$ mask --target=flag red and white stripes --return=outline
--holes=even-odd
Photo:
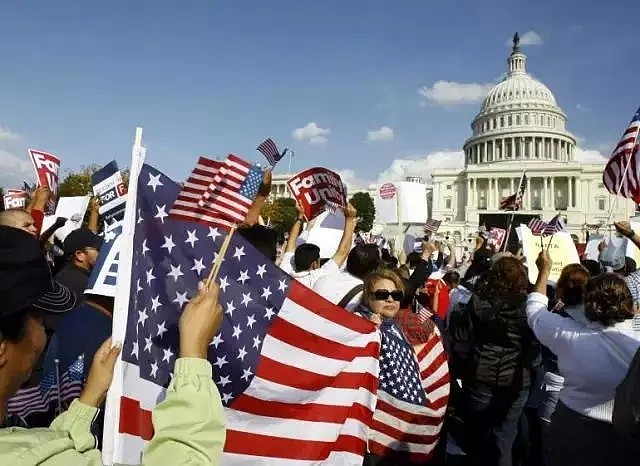
[[[369,323],[358,317],[339,313],[322,298],[293,280],[286,299],[261,349],[261,360],[252,383],[225,412],[226,422],[226,440],[221,465],[264,466],[276,464],[286,466],[308,466],[319,464],[361,465],[366,444],[367,426],[370,422],[376,401],[375,393],[378,385],[378,356],[380,345],[379,337]],[[136,376],[139,366],[125,363],[124,395],[121,400],[120,436],[123,445],[131,444],[131,451],[141,451],[153,435],[151,412],[159,400],[164,398],[165,388]]]
[[[540,235],[543,231],[547,225],[546,222],[538,218],[533,218],[528,222],[528,226],[533,234],[536,235]]]
[[[450,378],[446,355],[440,333],[436,327],[431,337],[425,344],[415,346],[422,384],[425,391],[427,400],[425,405],[416,411],[416,405],[404,403],[382,391],[378,390],[378,400],[374,414],[368,445],[371,453],[401,461],[396,464],[423,464],[431,458],[439,440],[450,392]]]
[[[233,154],[229,154],[224,163],[219,168],[214,180],[203,194],[198,204],[202,207],[208,207],[227,219],[234,222],[243,222],[255,198],[262,179],[261,173],[252,164]]]
[[[279,151],[276,144],[271,138],[266,138],[262,143],[257,146],[257,150],[263,154],[271,166],[275,166],[279,160],[283,157],[284,153],[282,155]]]
[[[640,175],[639,171],[640,165],[637,160],[638,152],[638,137],[640,130],[640,107],[632,119],[622,136],[620,141],[614,150],[609,161],[605,167],[603,174],[603,182],[608,191],[613,194],[619,194],[624,197],[633,199],[636,203],[640,203]]]
[[[424,226],[424,231],[427,233],[436,233],[438,230],[441,224],[441,220],[427,219]]]
[[[207,207],[200,206],[199,202],[205,192],[214,181],[223,162],[209,159],[201,156],[189,177],[183,185],[173,206],[169,212],[170,217],[182,220],[193,221],[227,229],[232,227],[233,223],[220,218],[217,212]]]

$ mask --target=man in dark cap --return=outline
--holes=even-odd
[[[57,281],[69,288],[76,296],[80,301],[87,286],[91,272],[97,260],[100,248],[103,242],[102,238],[86,228],[80,228],[71,232],[65,239],[63,243],[63,249],[65,254],[66,262],[56,276]]]
[[[0,226],[0,294],[2,301],[0,308],[0,382],[0,400],[6,400],[22,386],[29,379],[34,368],[47,341],[43,320],[50,313],[65,313],[75,307],[76,301],[75,296],[66,288],[53,280],[40,242],[29,233],[13,227]],[[15,419],[7,421],[7,405],[1,404],[0,409],[0,420],[13,424]]]

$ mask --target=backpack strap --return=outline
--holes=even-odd
[[[364,287],[364,284],[358,284],[347,293],[340,301],[337,305],[342,308],[346,308],[347,304],[359,293],[363,291]]]

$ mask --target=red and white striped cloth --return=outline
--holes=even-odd
[[[544,230],[546,228],[547,224],[546,222],[538,218],[533,218],[528,222],[528,226],[531,231],[534,235],[540,235]]]
[[[378,391],[378,398],[369,437],[368,447],[371,453],[388,458],[393,458],[397,464],[424,464],[431,458],[438,443],[447,407],[450,389],[450,378],[446,354],[440,333],[436,326],[426,343],[414,346],[420,371],[421,382],[426,394],[426,404],[417,411],[415,405],[401,402],[381,390]]]
[[[220,227],[227,229],[232,227],[233,223],[220,218],[217,212],[207,207],[200,206],[199,203],[204,193],[214,181],[223,162],[209,159],[201,156],[192,172],[187,180],[183,185],[173,206],[169,212],[169,216],[172,218],[206,224],[215,227]]]
[[[244,221],[257,193],[260,184],[262,180],[262,173],[256,166],[233,154],[229,154],[224,163],[220,166],[214,179],[199,201],[200,207],[207,207],[219,213],[219,215],[233,222],[240,222]]]
[[[603,182],[608,191],[613,194],[619,194],[624,197],[633,199],[636,203],[640,203],[640,162],[637,160],[638,156],[638,137],[640,130],[640,107],[632,119],[622,136],[620,141],[614,150],[603,172]]]

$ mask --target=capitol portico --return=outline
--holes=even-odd
[[[432,218],[443,220],[441,231],[460,236],[467,236],[475,231],[483,214],[497,214],[501,198],[516,192],[522,174],[526,172],[526,186],[521,213],[539,216],[547,220],[560,212],[566,218],[567,230],[580,236],[585,223],[607,222],[611,199],[602,182],[604,163],[584,163],[575,159],[575,137],[565,128],[567,116],[556,102],[554,95],[546,86],[527,73],[525,54],[520,50],[518,36],[515,35],[512,52],[508,58],[508,71],[505,78],[490,90],[484,99],[480,110],[471,125],[472,136],[464,143],[465,169],[442,169],[432,172],[433,192]],[[615,208],[616,218],[633,214],[635,207],[631,201],[620,198]]]

